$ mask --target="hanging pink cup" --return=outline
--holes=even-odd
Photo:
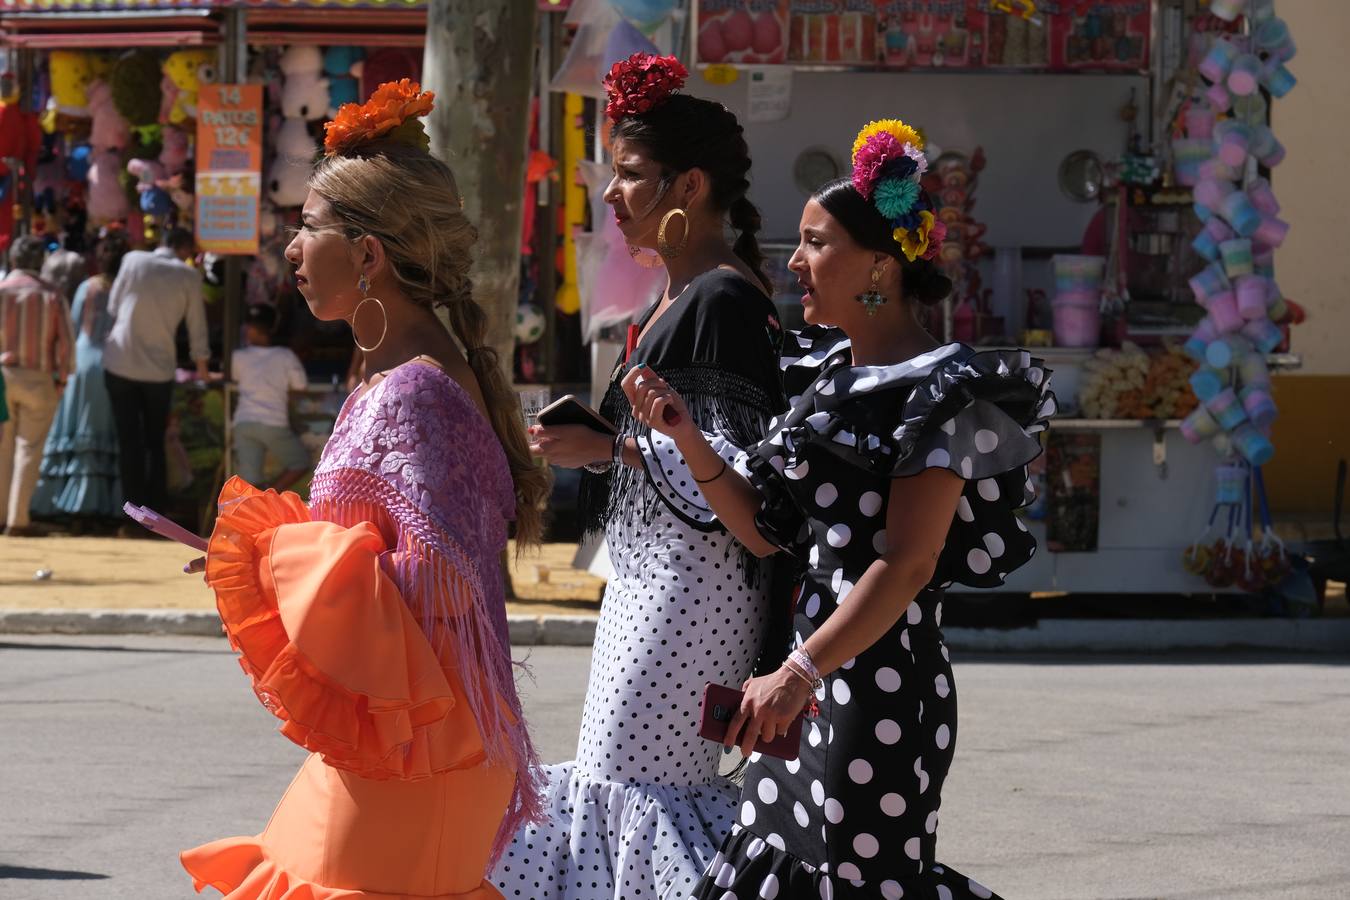
[[[1232,107],[1232,97],[1226,85],[1221,82],[1213,84],[1206,90],[1205,95],[1207,100],[1216,113],[1225,113]]]
[[[1249,321],[1268,317],[1269,282],[1266,278],[1255,275],[1247,275],[1238,278],[1235,285],[1239,313],[1245,319]]]
[[[1254,207],[1262,214],[1268,216],[1276,216],[1280,211],[1280,206],[1268,180],[1263,177],[1257,177],[1247,186],[1247,193]]]
[[[1278,415],[1278,410],[1274,400],[1268,391],[1260,387],[1250,386],[1244,388],[1240,394],[1244,409],[1252,422],[1259,428],[1264,428],[1270,425]]]
[[[1261,218],[1258,226],[1251,235],[1253,242],[1267,248],[1278,248],[1283,244],[1288,234],[1290,227],[1289,223],[1272,216],[1266,216]]]
[[[1193,195],[1196,202],[1213,211],[1217,211],[1222,203],[1223,199],[1235,190],[1233,185],[1226,181],[1215,179],[1205,179],[1198,182],[1193,191]]]
[[[1228,334],[1238,331],[1246,321],[1239,312],[1235,293],[1231,288],[1223,290],[1208,297],[1204,304],[1210,317],[1221,334]],[[1207,350],[1207,358],[1214,345],[1212,343]]]
[[[1245,410],[1236,394],[1231,388],[1227,388],[1205,402],[1205,406],[1215,418],[1223,429],[1230,431],[1247,421]]]
[[[1250,130],[1242,124],[1229,119],[1215,125],[1213,138],[1217,146],[1217,156],[1225,165],[1236,168],[1244,164],[1250,145]]]
[[[1261,354],[1269,354],[1284,341],[1283,331],[1267,317],[1254,320],[1246,324],[1241,331],[1242,336],[1249,340]]]
[[[1221,38],[1214,41],[1209,50],[1198,66],[1200,72],[1210,83],[1221,83],[1225,81],[1231,69],[1232,64],[1239,54],[1238,48],[1227,39]]]
[[[1242,97],[1250,96],[1256,92],[1260,83],[1262,74],[1262,68],[1260,60],[1254,54],[1243,54],[1235,59],[1231,65],[1226,84],[1228,88],[1234,95]]]

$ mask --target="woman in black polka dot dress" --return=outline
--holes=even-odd
[[[1037,433],[1055,409],[1045,370],[1022,351],[977,352],[961,344],[937,345],[914,317],[916,303],[934,302],[950,291],[950,283],[921,253],[940,247],[941,231],[926,230],[906,247],[895,226],[845,178],[817,191],[802,215],[800,245],[790,263],[805,289],[805,318],[813,325],[794,337],[800,348],[783,356],[791,407],[756,448],[729,461],[691,428],[661,424],[664,410],[682,410],[679,394],[653,373],[635,372],[624,383],[638,418],[670,433],[722,521],[757,554],[784,550],[806,561],[794,618],[796,649],[778,672],[745,682],[745,698],[729,732],[751,758],[735,828],[692,895],[701,900],[751,900],[780,898],[991,898],[993,893],[935,860],[940,793],[956,746],[956,695],[940,628],[942,588],[951,582],[990,587],[1031,557],[1036,545],[1013,512],[1031,499],[1025,467],[1040,451]],[[805,722],[797,758],[790,761],[749,753],[756,740],[783,733],[813,693],[819,714]]]
[[[640,321],[631,360],[620,360],[600,409],[624,434],[611,462],[611,439],[582,427],[533,429],[537,448],[555,464],[589,466],[582,490],[583,526],[603,528],[613,572],[602,601],[576,758],[544,769],[546,820],[521,830],[491,876],[506,897],[533,900],[662,900],[687,896],[733,825],[738,788],[717,773],[721,748],[698,739],[699,700],[706,681],[741,681],[750,674],[764,639],[771,583],[766,563],[745,551],[712,516],[670,439],[636,424],[618,381],[638,358],[668,377],[690,396],[688,416],[722,445],[747,447],[761,439],[772,416],[786,409],[779,368],[782,334],[773,304],[763,291],[754,232],[759,217],[745,214],[747,150],[736,118],[719,103],[678,95],[642,115],[622,116],[614,127],[615,178],[606,192],[630,244],[662,250],[671,287]],[[723,235],[729,207],[744,230],[733,251]],[[658,241],[658,222],[672,222]]]

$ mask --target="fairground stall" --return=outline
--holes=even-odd
[[[941,261],[957,287],[929,324],[936,335],[976,345],[1030,347],[1052,367],[1060,409],[1037,467],[1039,501],[1025,513],[1045,552],[1009,578],[1002,592],[1148,594],[1265,593],[1273,609],[1304,609],[1313,601],[1310,580],[1270,529],[1261,467],[1276,453],[1271,373],[1298,366],[1289,335],[1302,310],[1279,289],[1273,259],[1289,228],[1280,214],[1278,168],[1286,153],[1271,125],[1270,107],[1295,87],[1295,41],[1270,0],[1059,0],[1053,2],[941,0],[696,0],[692,4],[615,3],[630,24],[655,34],[652,19],[665,21],[693,72],[687,90],[726,103],[743,120],[754,161],[751,197],[760,209],[784,318],[800,321],[799,293],[786,266],[802,205],[812,188],[848,171],[851,138],[869,119],[898,116],[923,128],[930,164],[925,183],[949,232]],[[596,363],[612,358],[615,347],[600,341]],[[612,301],[601,293],[594,300],[601,316]]]

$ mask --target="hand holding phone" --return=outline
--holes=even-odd
[[[725,743],[728,728],[732,719],[740,708],[744,694],[739,690],[710,682],[706,685],[702,699],[700,727],[698,733],[701,738],[719,743]],[[787,734],[775,737],[772,741],[757,740],[754,748],[756,752],[787,760],[798,758],[804,715],[798,715],[789,726]]]
[[[185,545],[203,553],[207,552],[208,544],[206,540],[180,526],[176,523],[148,508],[127,502],[122,509],[132,519],[152,532]]]

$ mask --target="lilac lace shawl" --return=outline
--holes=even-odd
[[[514,517],[515,494],[507,459],[490,425],[463,388],[440,369],[424,363],[406,363],[364,393],[348,398],[316,470],[311,489],[311,515],[349,527],[366,520],[380,528],[390,548],[381,561],[445,664],[455,665],[480,731],[489,762],[512,766],[517,772],[516,789],[494,846],[493,862],[524,821],[538,819],[540,811],[536,757],[527,732],[513,676],[499,558],[507,542],[507,521]]]

